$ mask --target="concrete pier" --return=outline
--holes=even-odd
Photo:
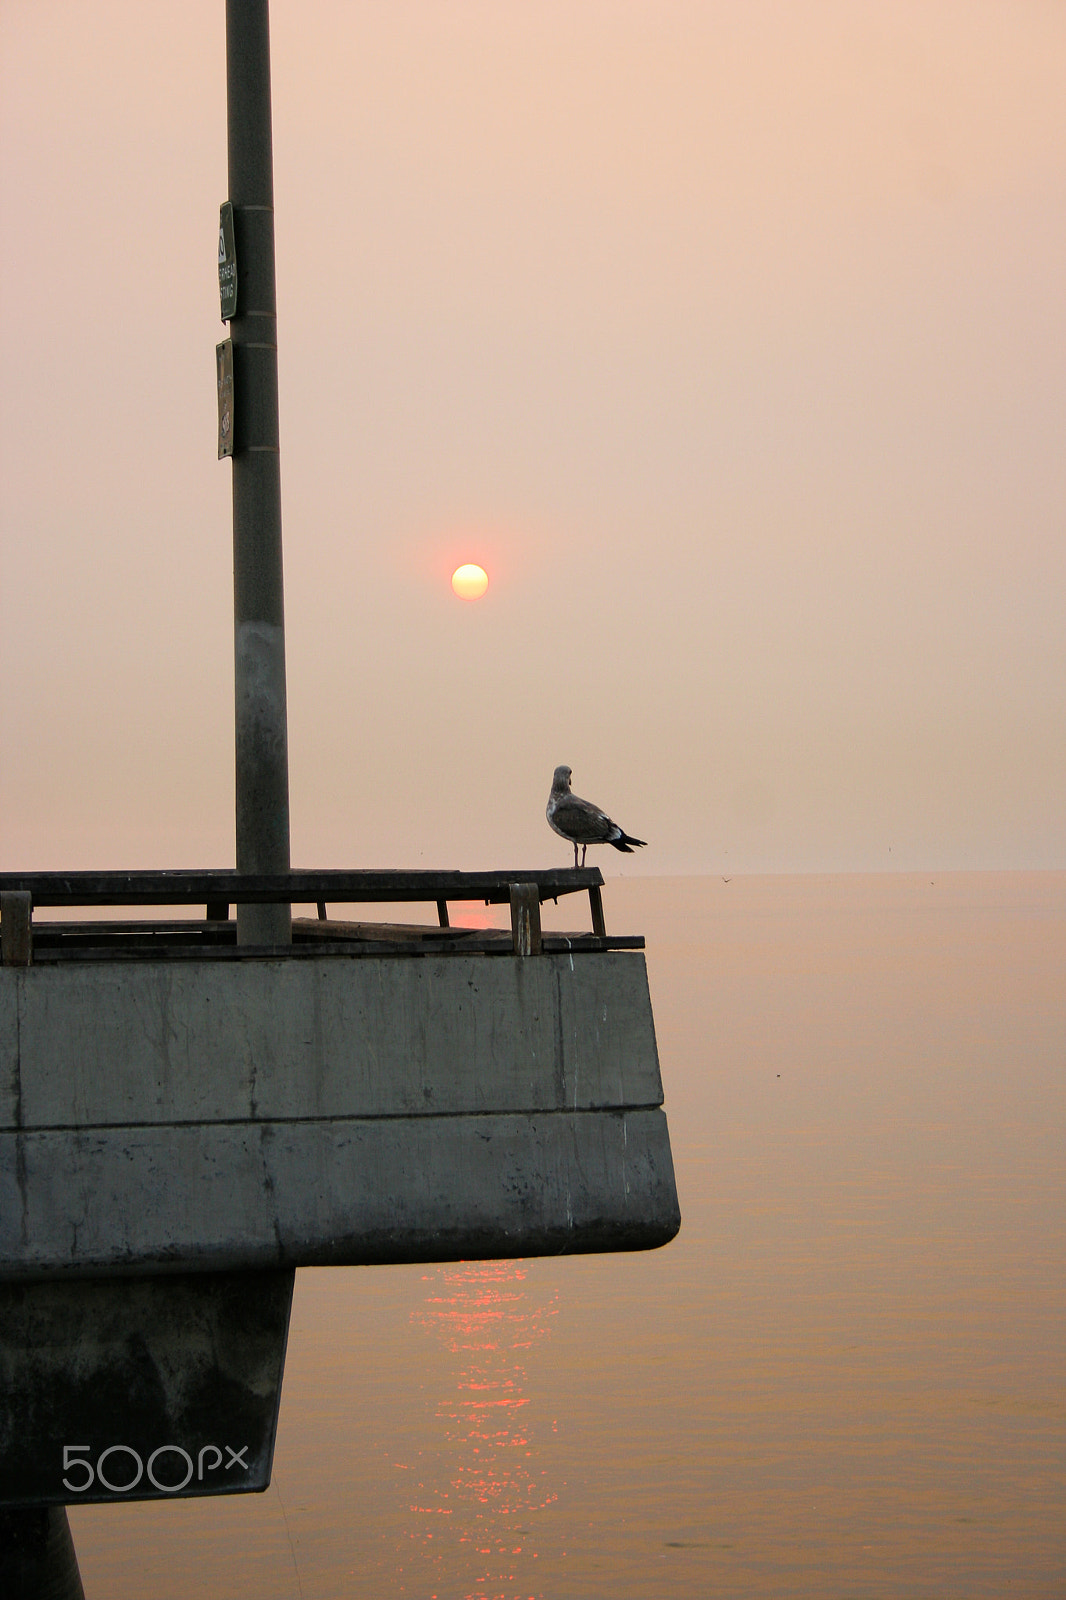
[[[680,1224],[643,955],[626,952],[516,959],[461,956],[414,958],[81,963],[0,969],[0,1279],[268,1268],[640,1248],[666,1243]]]
[[[269,1484],[294,1268],[657,1247],[677,1233],[679,1215],[643,954],[578,947],[566,954],[512,955],[508,941],[477,953],[352,954],[353,945],[264,954],[189,948],[172,958],[95,952],[0,969],[0,1508],[253,1491]],[[48,1519],[24,1526],[40,1535],[33,1560],[59,1560],[61,1525]]]
[[[269,1485],[294,1274],[277,1272],[177,1275],[113,1279],[90,1277],[0,1284],[0,1506],[175,1498],[261,1491]]]
[[[65,1509],[57,1505],[38,1505],[12,1510],[0,1509],[0,1594],[7,1600],[85,1600]]]

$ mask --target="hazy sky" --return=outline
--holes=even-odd
[[[542,814],[554,765],[650,845],[638,858],[601,853],[606,873],[1066,865],[1066,8],[1057,0],[361,0],[276,0],[271,10],[293,859],[296,865],[529,866],[567,863]],[[224,0],[0,0],[0,454],[0,867],[224,866],[233,860],[230,465],[216,461],[217,216],[226,191]],[[447,578],[462,559],[489,569],[490,593],[473,605],[454,598]]]

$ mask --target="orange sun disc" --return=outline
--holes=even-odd
[[[476,600],[486,592],[489,582],[488,575],[481,566],[474,564],[464,564],[457,568],[452,576],[451,582],[454,593],[463,600]]]

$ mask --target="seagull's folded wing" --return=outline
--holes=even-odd
[[[612,826],[608,818],[594,806],[573,795],[562,798],[556,805],[553,812],[553,822],[564,836],[579,843],[603,841],[607,838]]]

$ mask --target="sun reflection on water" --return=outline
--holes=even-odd
[[[463,1600],[536,1600],[536,1550],[531,1546],[531,1518],[558,1498],[538,1457],[536,1433],[544,1425],[527,1387],[528,1352],[550,1335],[551,1318],[557,1313],[557,1290],[547,1287],[533,1295],[526,1285],[527,1269],[517,1261],[474,1261],[438,1269],[426,1277],[426,1302],[411,1315],[414,1322],[433,1334],[453,1362],[443,1369],[453,1377],[430,1403],[434,1420],[435,1450],[421,1453],[411,1533],[431,1560],[443,1598],[462,1594]]]

